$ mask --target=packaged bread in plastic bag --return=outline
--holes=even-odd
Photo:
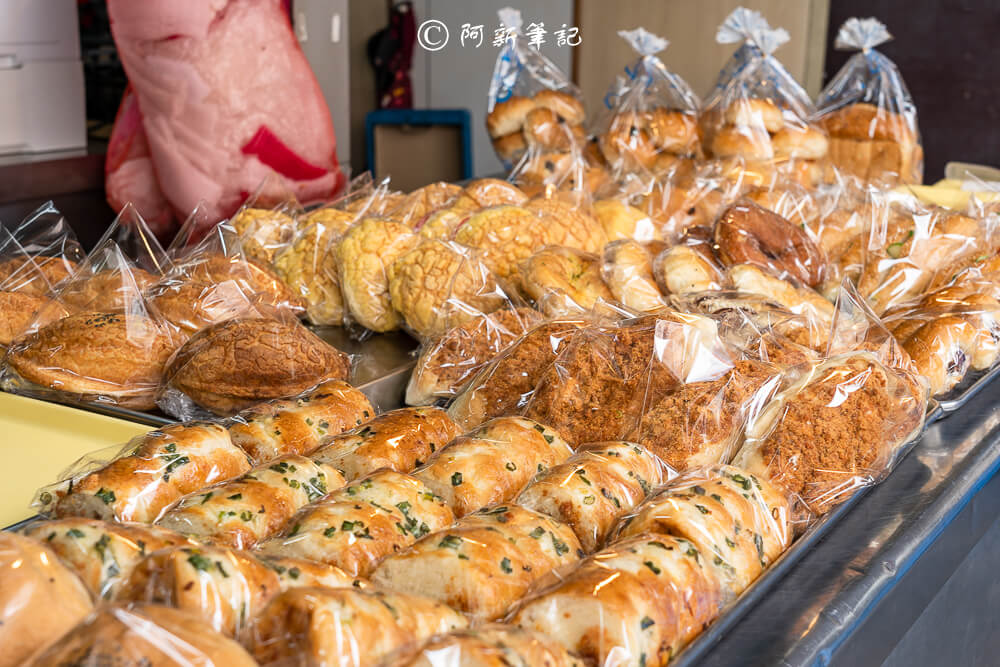
[[[389,654],[417,645],[435,635],[467,627],[468,621],[464,616],[441,603],[421,597],[384,591],[362,591],[350,588],[334,589],[304,588],[285,592],[276,597],[253,622],[243,637],[243,643],[261,667],[284,665],[336,665],[344,667],[377,667]]]
[[[257,664],[239,643],[206,626],[200,618],[187,612],[155,604],[106,605],[78,625],[38,657],[35,666],[73,664],[82,667],[95,667],[112,664],[144,664],[168,667],[251,667]]]
[[[217,482],[236,477],[249,471],[251,464],[246,454],[232,443],[228,431],[220,424],[192,422],[167,426],[136,437],[110,457],[86,456],[60,476],[61,480],[40,490],[33,504],[42,515],[51,514],[57,517],[80,516],[107,520],[153,522],[164,509],[185,495]]]
[[[781,29],[772,29],[759,12],[737,7],[720,26],[715,40],[721,43],[733,43],[741,45],[726,64],[704,105],[702,120],[702,139],[706,154],[721,161],[742,160],[741,169],[771,164],[778,168],[805,169],[804,180],[810,185],[818,183],[823,175],[820,163],[828,153],[828,140],[825,132],[810,122],[814,114],[812,102],[804,90],[773,55],[774,51],[789,39],[787,32]]]
[[[532,328],[480,371],[458,395],[449,408],[449,415],[465,430],[470,430],[491,418],[515,413],[524,407],[530,398],[541,376],[577,331],[591,324],[591,320],[580,318],[568,318],[544,322]]]
[[[839,29],[835,43],[837,50],[857,50],[821,92],[817,102],[817,121],[829,135],[829,159],[833,166],[863,180],[890,184],[901,183],[922,183],[923,155],[917,123],[916,107],[896,65],[874,48],[892,39],[885,25],[874,18],[850,18]]]
[[[930,292],[917,302],[895,308],[885,314],[884,324],[915,364],[917,372],[929,380],[931,396],[944,395],[953,389],[972,371],[983,371],[992,367],[1000,355],[1000,293],[995,285],[987,281],[969,281]]]
[[[615,298],[602,278],[602,261],[598,255],[567,247],[551,245],[541,248],[523,262],[520,269],[520,280],[525,292],[533,301],[540,311],[551,317],[568,317],[588,312],[600,301],[611,301]]]
[[[39,326],[44,326],[67,315],[68,311],[52,298],[53,287],[42,268],[46,257],[33,258],[6,228],[0,228],[0,351],[5,351],[8,345],[36,320]]]
[[[634,429],[626,437],[641,444],[660,457],[675,470],[682,471],[695,467],[729,462],[741,440],[745,425],[754,418],[782,385],[782,373],[778,366],[746,355],[723,340],[716,321],[705,316],[682,313],[673,313],[656,321],[649,374],[652,383],[659,374],[677,378],[678,383],[659,390],[650,389]]]
[[[329,344],[287,312],[260,309],[255,312],[214,323],[198,331],[176,350],[164,369],[162,386],[157,394],[157,405],[166,412],[182,419],[203,418],[211,415],[230,416],[257,403],[272,399],[293,397],[330,380],[349,380],[352,362],[348,355]]]
[[[538,474],[516,499],[516,504],[545,514],[571,527],[585,552],[591,553],[601,546],[620,517],[630,512],[654,488],[659,486],[675,474],[659,457],[637,444],[624,441],[582,444],[569,459]]]
[[[565,152],[572,144],[582,144],[585,138],[585,113],[580,92],[557,66],[539,52],[522,29],[521,11],[507,7],[498,12],[500,23],[506,30],[504,43],[497,58],[490,84],[487,103],[486,126],[497,155],[508,168],[517,162],[528,148],[534,146],[546,151]]]
[[[500,619],[515,601],[527,592],[533,583],[552,570],[563,569],[582,558],[583,552],[574,534],[568,526],[535,511],[514,505],[498,505],[463,517],[452,526],[424,537],[406,550],[385,559],[372,574],[372,582],[387,589],[434,599],[468,615],[474,623]]]
[[[874,483],[887,474],[901,447],[918,434],[923,424],[927,398],[926,386],[880,321],[848,283],[841,288],[826,358],[812,367],[798,367],[796,376],[748,424],[744,443],[732,463],[770,482],[793,496],[797,504],[817,515],[825,514],[860,488]]]
[[[29,281],[20,280],[16,277],[22,264],[31,259],[42,274],[47,284],[54,288],[71,275],[85,259],[85,254],[69,224],[50,200],[39,207],[18,224],[10,228],[5,228],[3,237],[0,241],[0,283],[8,285],[18,285],[17,291],[45,294],[42,289],[46,285],[40,284],[33,288],[28,286]]]
[[[47,648],[89,614],[93,607],[88,591],[74,573],[61,562],[54,551],[40,541],[10,532],[3,532],[0,536],[0,569],[3,573],[4,584],[0,591],[0,642],[3,647],[0,664],[6,667],[14,667],[30,663],[32,658]]]
[[[439,400],[453,398],[475,374],[542,319],[541,313],[526,307],[505,307],[489,313],[469,313],[472,317],[462,324],[455,326],[423,343],[415,366],[407,385],[405,400],[408,405],[429,405]]]
[[[172,329],[149,304],[143,292],[159,278],[168,264],[164,254],[134,209],[126,207],[98,245],[71,277],[63,281],[54,297],[55,303],[41,310],[32,322],[9,347],[2,372],[2,384],[7,390],[56,400],[94,402],[136,409],[153,409],[156,390],[169,357],[180,342]],[[130,245],[141,245],[143,252],[133,259],[124,251]],[[55,320],[54,311],[68,316]]]
[[[667,244],[660,241],[642,242],[630,239],[624,239],[611,242],[604,247],[601,271],[604,283],[614,299],[626,307],[641,312],[652,312],[665,306],[664,296],[656,279],[654,271],[654,261],[668,250]],[[664,275],[673,275],[674,271],[668,270]]]
[[[938,273],[949,271],[980,255],[989,233],[986,221],[944,208],[923,205],[911,197],[878,191],[873,188],[868,193],[871,215],[868,232],[863,238],[864,243],[862,268],[857,282],[858,290],[868,301],[874,311],[879,314],[921,296]]]
[[[297,230],[296,217],[303,209],[294,195],[278,178],[269,176],[228,221],[240,238],[245,252],[248,257],[269,266],[279,249],[285,247],[294,236]]]
[[[46,543],[58,556],[60,560],[77,574],[95,599],[111,599],[139,561],[149,553],[172,546],[193,545],[192,541],[179,533],[152,525],[129,522],[105,521],[82,517],[69,517],[61,519],[33,522],[23,530],[23,534]]]
[[[415,477],[389,469],[382,469],[355,481],[320,500],[305,506],[290,520],[278,535],[262,543],[256,551],[269,556],[306,559],[335,566],[354,576],[367,576],[382,559],[405,548],[423,536],[452,524],[456,518],[444,500]]]
[[[625,69],[625,76],[619,75],[604,98],[603,113],[596,123],[599,149],[613,172],[644,170],[652,172],[669,170],[679,159],[698,157],[701,151],[697,123],[700,101],[684,80],[667,69],[656,54],[667,48],[668,42],[642,28],[617,32],[636,52],[638,59]]]

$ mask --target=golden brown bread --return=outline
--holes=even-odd
[[[347,588],[335,589],[305,588],[285,592],[277,597],[255,620],[244,638],[245,645],[261,664],[349,665],[353,667],[373,667],[380,664],[383,657],[396,650],[419,643],[436,634],[467,626],[468,622],[462,615],[439,603],[419,597],[378,591],[361,591]]]
[[[472,629],[458,630],[432,638],[428,643],[405,650],[394,656],[392,664],[398,667],[440,667],[440,656],[456,656],[464,667],[501,667],[537,665],[547,667],[584,667],[584,663],[553,640],[540,634],[496,622]]]
[[[39,327],[43,327],[67,315],[67,311],[57,302],[44,296],[39,296],[24,292],[0,291],[0,350],[8,346],[23,332],[34,323]]]
[[[340,380],[331,380],[321,384],[305,395],[290,399],[277,399],[253,406],[239,413],[228,426],[233,443],[243,449],[255,463],[261,463],[288,454],[308,454],[320,446],[322,440],[365,423],[375,415],[375,408],[361,391]]]
[[[92,607],[91,598],[80,580],[59,561],[55,553],[40,542],[14,533],[4,532],[0,534],[0,569],[3,579],[0,596],[0,667],[16,667],[24,664],[34,655],[46,648],[90,613]]]
[[[33,523],[25,529],[24,534],[44,542],[58,555],[59,559],[77,574],[95,599],[109,599],[114,596],[122,580],[128,577],[134,567],[146,554],[166,547],[192,544],[187,538],[170,530],[152,525],[74,517]]]
[[[183,611],[152,604],[105,606],[50,648],[33,663],[37,667],[61,665],[92,665],[160,667],[177,667],[181,665],[195,667],[253,667],[257,664],[237,642],[225,637],[211,629],[198,617]]]
[[[228,416],[263,400],[292,396],[303,392],[321,382],[332,379],[347,380],[350,372],[350,362],[347,355],[326,343],[300,324],[262,318],[231,319],[201,330],[179,349],[166,371],[169,385],[187,395],[199,405],[217,414]]]
[[[153,287],[147,294],[148,303],[156,313],[178,330],[178,338],[185,340],[198,331],[208,326],[231,318],[252,316],[256,311],[247,294],[234,282],[230,281],[214,284],[184,280],[163,282]]]
[[[110,400],[119,406],[142,410],[155,408],[155,393],[162,379],[164,366],[174,349],[174,342],[160,324],[141,315],[118,312],[82,313],[61,319],[25,337],[11,348],[7,363],[25,380],[48,389],[74,395],[82,400]]]
[[[103,269],[89,276],[76,276],[59,291],[59,300],[73,311],[105,311],[128,310],[134,302],[141,300],[143,292],[154,284],[159,277],[137,267],[131,267],[125,271],[118,269]]]
[[[241,475],[251,468],[245,453],[233,445],[226,429],[218,424],[189,422],[164,427],[138,437],[129,444],[135,452],[116,459],[105,466],[71,482],[67,490],[58,489],[42,500],[44,505],[56,500],[54,511],[57,516],[82,516],[109,520],[151,522],[157,518],[162,510],[182,496],[214,483]]]
[[[70,276],[77,268],[77,264],[68,258],[39,256],[31,257],[20,256],[10,258],[0,262],[0,284],[5,290],[23,292],[38,296],[45,296],[61,282]],[[45,280],[38,280],[39,276]]]

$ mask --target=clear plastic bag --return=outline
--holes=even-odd
[[[193,538],[200,542],[240,549],[249,549],[278,533],[297,510],[347,483],[344,477],[333,467],[296,454],[290,454],[258,466],[238,478],[201,489],[181,499],[156,519],[159,525]]]
[[[518,505],[547,515],[571,527],[585,552],[591,553],[602,545],[619,517],[630,512],[654,487],[658,487],[676,474],[659,457],[633,442],[617,441],[583,445],[567,460],[538,474],[514,501]]]
[[[95,402],[136,409],[153,409],[156,388],[161,381],[167,359],[180,342],[169,325],[149,305],[143,293],[171,265],[162,249],[133,208],[126,207],[91,253],[72,276],[62,281],[53,303],[40,311],[32,322],[9,347],[0,381],[5,389],[54,400]],[[53,317],[64,312],[71,314],[60,319]]]
[[[623,539],[646,533],[668,535],[689,540],[710,560],[706,563],[722,586],[727,601],[735,600],[790,544],[794,538],[792,506],[784,492],[764,479],[735,466],[717,465],[695,468],[672,480],[655,492],[618,526],[616,538]]]
[[[529,329],[541,320],[541,315],[535,310],[524,307],[500,309],[488,314],[479,313],[463,324],[453,327],[439,336],[424,342],[407,386],[405,400],[408,405],[429,405],[440,399],[448,399],[456,396],[463,386],[482,368],[511,345]]]
[[[121,449],[111,460],[88,456],[81,459],[61,475],[58,483],[41,488],[32,505],[43,515],[53,514],[58,517],[80,516],[107,520],[153,522],[164,509],[183,496],[219,481],[236,477],[249,471],[251,466],[246,454],[232,443],[226,429],[218,424],[194,422],[169,426],[138,436]]]
[[[186,341],[172,356],[164,371],[164,380],[157,397],[157,405],[167,413],[185,419],[214,415],[229,416],[265,400],[297,396],[329,380],[348,380],[351,372],[351,360],[349,356],[321,339],[289,314],[279,311],[270,316],[251,316],[228,319],[203,328]]]
[[[835,353],[816,366],[805,370],[748,424],[745,442],[734,458],[733,463],[785,490],[796,498],[796,502],[816,515],[825,514],[860,488],[874,483],[887,474],[901,446],[917,434],[922,426],[926,405],[926,390],[916,376],[903,370],[885,365],[874,352]]]
[[[520,298],[508,293],[474,250],[454,242],[433,240],[426,240],[408,252],[398,257],[389,268],[389,290],[392,306],[402,317],[407,328],[419,339],[434,338],[453,328],[501,308],[520,304]]]
[[[352,481],[384,468],[406,473],[421,465],[461,433],[460,429],[444,410],[434,407],[417,407],[393,410],[381,414],[359,427],[340,434],[324,438],[319,449],[312,453],[313,460],[331,465]]]
[[[584,555],[577,538],[569,527],[540,513],[514,505],[498,505],[467,516],[450,527],[424,537],[406,550],[385,559],[372,574],[372,582],[387,589],[425,597],[442,602],[468,615],[474,624],[499,619],[517,599],[526,593],[533,583],[552,570],[565,569]]]
[[[580,656],[590,665],[665,665],[689,641],[718,615],[725,601],[723,590],[711,565],[712,555],[685,538],[648,533],[612,545],[588,557],[568,572],[554,572],[537,583],[533,591],[520,601],[506,620],[510,624],[546,635]]]
[[[627,307],[642,312],[650,312],[662,308],[665,303],[663,296],[654,274],[654,258],[667,251],[666,243],[658,241],[641,242],[629,239],[612,242],[605,246],[603,253],[601,272],[603,279],[613,298]]]
[[[76,517],[36,522],[24,529],[23,534],[43,542],[81,579],[95,600],[111,599],[139,561],[149,553],[168,547],[195,544],[179,533],[157,526],[135,523],[123,523]]]
[[[257,664],[238,643],[207,627],[200,618],[186,612],[154,604],[104,605],[38,657],[32,665],[41,666],[71,664],[83,667],[98,667],[109,664],[145,664],[169,667],[252,667]]]
[[[420,645],[387,658],[384,663],[406,667],[461,667],[471,665],[544,665],[548,667],[583,667],[583,663],[550,638],[540,634],[498,623],[479,626],[474,629],[453,631],[447,634],[437,636]]]
[[[60,261],[55,258],[39,257],[33,258],[5,228],[0,228],[0,352],[6,351],[9,344],[36,321],[36,326],[44,326],[67,315],[67,310],[49,296],[54,289],[41,266]]]
[[[449,415],[465,430],[469,430],[492,418],[514,413],[523,407],[529,400],[541,376],[576,332],[591,323],[584,319],[562,319],[543,323],[533,328],[482,369],[457,396],[449,408]]]
[[[550,317],[567,317],[578,316],[591,310],[600,301],[612,301],[614,296],[602,278],[602,261],[597,255],[562,246],[546,246],[537,251],[523,262],[520,269],[520,280],[526,294],[532,299],[539,310]]]
[[[254,621],[243,637],[244,644],[262,667],[281,665],[336,665],[344,667],[376,667],[385,656],[419,643],[437,634],[466,627],[468,623],[465,617],[441,603],[409,595],[379,591],[368,592],[345,588],[337,589],[306,588],[286,592],[276,597]]]
[[[268,266],[273,262],[276,253],[290,242],[298,229],[296,218],[302,211],[302,207],[294,195],[278,177],[270,176],[264,180],[258,188],[229,219],[229,224],[238,234],[246,256]]]
[[[624,75],[619,75],[604,97],[603,113],[596,123],[599,149],[614,174],[629,171],[662,171],[665,165],[668,169],[677,158],[697,158],[701,153],[697,122],[700,101],[684,80],[667,69],[656,54],[667,48],[668,42],[642,28],[617,32],[638,55],[638,59],[624,69]]]
[[[461,517],[493,504],[510,502],[530,481],[535,474],[566,460],[574,452],[559,433],[543,424],[519,417],[498,417],[461,436],[455,438],[445,447],[437,451],[424,465],[413,472],[413,476],[421,481],[436,494],[444,498],[456,516]]]
[[[257,465],[288,454],[308,455],[316,449],[328,438],[361,425],[375,416],[375,408],[362,392],[343,381],[333,380],[320,384],[312,390],[295,398],[277,399],[252,406],[234,416],[229,422],[228,429],[233,443],[245,451]]]
[[[28,663],[32,657],[43,651],[90,613],[93,605],[85,587],[71,570],[62,564],[56,554],[41,542],[10,532],[2,532],[0,536],[0,562],[4,583],[0,593],[0,640],[4,648],[0,664],[11,667]]]
[[[663,388],[651,387],[634,429],[627,434],[627,439],[640,443],[661,458],[675,470],[682,471],[695,467],[729,462],[740,442],[745,425],[755,417],[782,385],[781,368],[769,363],[745,357],[740,350],[724,342],[715,320],[702,316],[673,312],[670,317],[656,320],[649,373],[652,383],[659,376],[675,377],[679,383]]]
[[[916,107],[895,64],[874,48],[892,39],[885,25],[874,18],[850,18],[839,29],[835,43],[836,49],[860,51],[849,59],[820,94],[817,103],[817,120],[830,136],[829,160],[836,168],[864,180],[892,185],[898,183],[922,183],[923,153],[917,125]]]
[[[0,244],[0,282],[9,286],[11,278],[17,275],[19,266],[29,258],[33,260],[49,285],[54,288],[74,273],[85,258],[85,254],[69,224],[50,200],[39,207],[12,229],[5,229],[5,234]],[[44,285],[39,285],[39,292]],[[23,291],[25,286],[16,291]]]
[[[809,122],[815,113],[812,102],[804,90],[772,54],[782,44],[789,39],[787,32],[781,29],[772,29],[758,12],[738,7],[720,26],[715,40],[721,43],[736,43],[741,45],[723,68],[714,87],[705,101],[701,124],[703,145],[707,154],[723,161],[737,159],[737,169],[786,169],[794,173],[804,168],[806,180],[813,186],[823,177],[820,165],[828,153],[828,140],[825,132]]]
[[[523,33],[520,11],[507,7],[498,12],[500,22],[506,29],[506,37],[496,61],[488,92],[486,126],[498,156],[508,167],[518,161],[528,147],[535,146],[547,151],[565,151],[572,145],[583,142],[585,117],[580,90],[572,84],[567,76],[530,44],[529,37]]]
[[[455,517],[445,502],[414,477],[390,470],[382,470],[355,481],[317,502],[302,508],[287,524],[281,534],[261,544],[256,550],[263,555],[305,559],[336,566],[352,576],[367,576],[382,559],[405,548],[423,536],[452,524]]]

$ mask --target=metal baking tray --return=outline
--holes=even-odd
[[[858,490],[836,508],[810,527],[769,567],[706,629],[702,632],[670,662],[671,667],[694,667],[722,637],[736,625],[764,597],[769,594],[800,559],[826,536],[832,529],[860,500],[874,486],[870,485]],[[903,446],[898,455],[897,462],[907,456],[924,434],[928,426],[943,417],[943,410],[937,402],[932,400],[928,404],[924,425],[920,433]]]
[[[937,399],[944,413],[951,413],[964,405],[983,389],[990,381],[1000,373],[1000,363],[990,368],[982,371],[970,371],[963,377],[962,381],[951,390]]]
[[[415,355],[418,345],[417,341],[403,332],[394,332],[372,335],[362,340],[351,337],[344,327],[322,326],[310,328],[322,339],[351,356],[353,362],[351,383],[366,395],[379,413],[403,406],[406,386],[412,369],[415,364]],[[47,395],[43,398],[84,410],[154,426],[161,426],[177,421],[158,410],[147,412],[141,412],[109,404],[87,403]]]

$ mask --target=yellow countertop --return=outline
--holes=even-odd
[[[28,505],[39,487],[55,482],[59,474],[84,454],[124,443],[136,435],[149,431],[152,427],[78,409],[11,394],[0,392],[0,454],[2,461],[0,468],[0,528],[28,518],[34,513]]]

